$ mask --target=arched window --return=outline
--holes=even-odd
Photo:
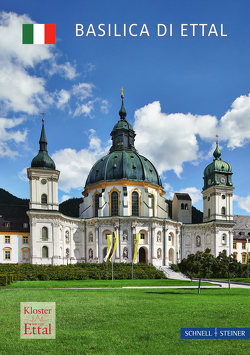
[[[150,201],[150,206],[152,209],[152,216],[156,215],[154,213],[154,195],[151,194],[149,197],[151,202]]]
[[[6,247],[3,249],[4,255],[4,260],[11,260],[12,249],[10,247]]]
[[[48,231],[47,227],[43,227],[42,230],[42,240],[48,240]]]
[[[111,216],[118,216],[118,193],[115,191],[114,190],[111,194]]]
[[[184,203],[181,203],[181,209],[184,210]]]
[[[133,191],[132,194],[132,216],[139,216],[139,196],[137,192],[135,191]]]
[[[48,247],[47,246],[43,246],[42,249],[42,258],[48,258]]]
[[[185,206],[185,210],[188,210],[188,204],[186,202]]]
[[[46,194],[42,194],[41,197],[41,203],[43,204],[47,204],[47,195]]]
[[[226,210],[225,207],[222,207],[221,212],[222,215],[225,215],[226,214]]]
[[[222,236],[222,244],[226,244],[226,235],[224,233]]]
[[[99,194],[96,194],[94,199],[95,203],[94,201],[95,206],[94,210],[95,212],[94,217],[98,217],[99,203]]]

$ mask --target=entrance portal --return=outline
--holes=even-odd
[[[139,262],[141,263],[145,263],[146,261],[146,253],[144,248],[142,246],[139,250]]]

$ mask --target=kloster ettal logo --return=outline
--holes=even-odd
[[[55,326],[56,324],[55,319],[55,315],[56,307],[55,302],[20,302],[20,339],[55,339],[56,335]]]

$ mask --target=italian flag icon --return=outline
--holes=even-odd
[[[22,43],[25,44],[55,44],[56,42],[56,25],[54,24],[23,24],[22,27]]]

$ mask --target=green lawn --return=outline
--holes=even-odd
[[[101,280],[79,280],[57,281],[23,281],[15,282],[8,286],[4,286],[4,288],[8,287],[9,288],[94,288],[98,287],[99,288],[108,287],[115,288],[119,287],[142,286],[198,286],[198,281],[184,281],[165,279],[150,279],[146,280],[144,279],[142,280],[107,280],[109,281]],[[213,284],[207,282],[200,283],[204,286],[209,286]]]
[[[250,283],[250,279],[248,278],[233,278],[231,279],[230,280],[230,281],[237,282]],[[221,280],[228,281],[228,279],[215,279],[217,280]]]
[[[209,354],[214,355],[229,354],[236,355],[249,353],[250,340],[180,340],[180,327],[249,327],[250,309],[246,306],[249,301],[250,291],[246,289],[202,289],[199,296],[196,289],[136,289],[64,290],[44,289],[23,289],[1,288],[0,293],[0,355],[18,354],[22,355],[59,354],[71,354],[116,355],[131,354],[135,355],[176,354]],[[21,340],[19,334],[20,312],[20,302],[56,302],[56,340]]]

